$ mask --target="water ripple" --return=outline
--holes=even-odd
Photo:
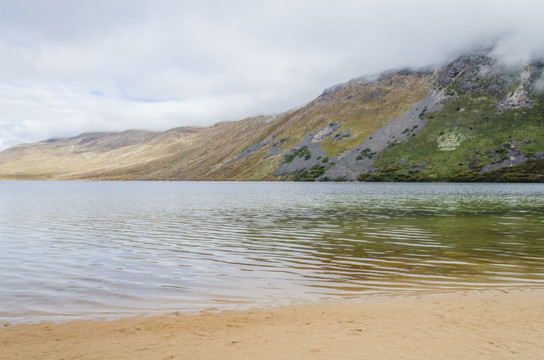
[[[34,182],[28,183],[4,182],[0,191],[0,320],[21,321],[72,316],[79,317],[173,310],[199,310],[210,306],[230,307],[358,296],[365,294],[424,289],[478,288],[544,285],[544,186],[534,184],[318,184],[274,183],[140,183],[132,182],[98,183]]]

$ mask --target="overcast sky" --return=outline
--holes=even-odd
[[[303,104],[318,96],[324,88],[357,77],[399,67],[418,67],[441,63],[462,51],[492,41],[498,43],[494,53],[506,62],[522,61],[544,52],[544,0],[489,1],[331,0],[182,1],[66,0],[0,0],[0,149],[24,142],[32,142],[54,137],[67,137],[90,131],[119,131],[133,128],[159,130],[186,125],[207,125],[226,120],[238,120],[251,115],[278,113]]]

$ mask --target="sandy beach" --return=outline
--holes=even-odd
[[[346,301],[323,304],[313,304],[241,311],[205,312],[198,315],[169,314],[164,316],[131,318],[111,321],[75,321],[58,324],[46,323],[26,325],[4,326],[0,331],[1,359],[541,359],[544,349],[544,289],[526,289],[519,290],[460,291],[430,294],[371,297],[356,302]]]

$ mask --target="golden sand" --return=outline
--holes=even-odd
[[[0,359],[259,359],[530,359],[542,359],[544,355],[544,289],[525,289],[521,290],[487,291],[462,291],[434,294],[366,298],[358,302],[345,301],[325,304],[317,304],[193,315],[172,314],[158,317],[124,319],[111,321],[75,321],[58,324],[46,323],[10,326],[0,329]]]

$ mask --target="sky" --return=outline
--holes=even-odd
[[[186,1],[140,0],[0,0],[0,150],[20,143],[33,142],[55,137],[69,137],[92,131],[119,131],[134,129],[161,131],[180,126],[207,126],[222,121],[239,120],[252,115],[280,113],[311,101],[326,88],[353,78],[405,67],[417,68],[441,64],[461,53],[482,45],[495,44],[493,54],[502,62],[516,64],[544,54],[544,0],[495,1],[463,0],[333,0]]]

